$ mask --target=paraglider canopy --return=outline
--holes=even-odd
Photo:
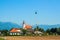
[[[37,12],[34,13],[37,14]]]

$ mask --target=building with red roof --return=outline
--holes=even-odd
[[[29,29],[32,29],[32,26],[28,25],[23,21],[23,29],[27,29],[25,30]]]
[[[21,29],[17,28],[14,28],[10,30],[10,35],[21,35],[23,33]],[[23,20],[23,29],[28,31],[26,32],[28,33],[33,32],[32,27],[33,26],[27,25]]]
[[[10,35],[21,35],[22,33],[22,31],[18,28],[14,28],[10,30]]]

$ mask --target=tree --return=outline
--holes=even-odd
[[[51,28],[51,30],[49,30],[53,33],[56,33],[57,32],[57,28]]]
[[[47,28],[46,33],[48,33],[49,36],[50,34],[50,29],[48,29]]]
[[[39,31],[44,32],[44,29],[40,28],[39,27]]]
[[[8,34],[8,30],[3,30],[0,32],[4,35],[2,36],[7,36]]]
[[[39,26],[38,26],[33,30],[35,31],[39,31]]]
[[[57,28],[57,34],[60,35],[60,28]]]
[[[22,29],[23,35],[25,35],[27,31],[28,30]]]
[[[40,28],[39,27],[38,25],[34,30],[35,31],[39,31],[44,32],[44,29]]]

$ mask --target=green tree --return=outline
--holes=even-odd
[[[39,31],[44,32],[44,29],[40,28],[39,27],[38,25],[34,30],[35,31]]]
[[[2,36],[7,36],[8,34],[8,30],[3,30],[0,32],[4,35]]]
[[[39,31],[40,27],[39,29],[39,25],[38,27],[37,25],[35,29],[34,27],[34,31]]]
[[[57,34],[60,35],[60,28],[57,28]]]
[[[45,32],[44,29],[40,28],[39,27],[39,31],[44,32]]]
[[[23,35],[25,35],[27,31],[28,30],[22,29]]]
[[[50,34],[50,29],[47,29],[46,32],[49,36]]]

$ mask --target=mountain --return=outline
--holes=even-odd
[[[57,25],[38,25],[39,27],[44,29],[45,30],[53,28],[57,28],[60,27],[60,24],[55,24]],[[33,25],[33,28],[36,28],[37,25]]]
[[[14,23],[8,22],[0,22],[0,30],[6,30],[4,29],[10,30],[12,28],[22,28],[22,26]],[[55,24],[57,25],[38,25],[39,27],[44,29],[44,30],[52,28],[56,28],[60,27],[60,24]],[[37,25],[34,25],[31,27],[36,28]]]
[[[0,22],[0,30],[6,30],[4,29],[10,30],[12,28],[21,28],[21,26],[17,24],[9,22]]]

